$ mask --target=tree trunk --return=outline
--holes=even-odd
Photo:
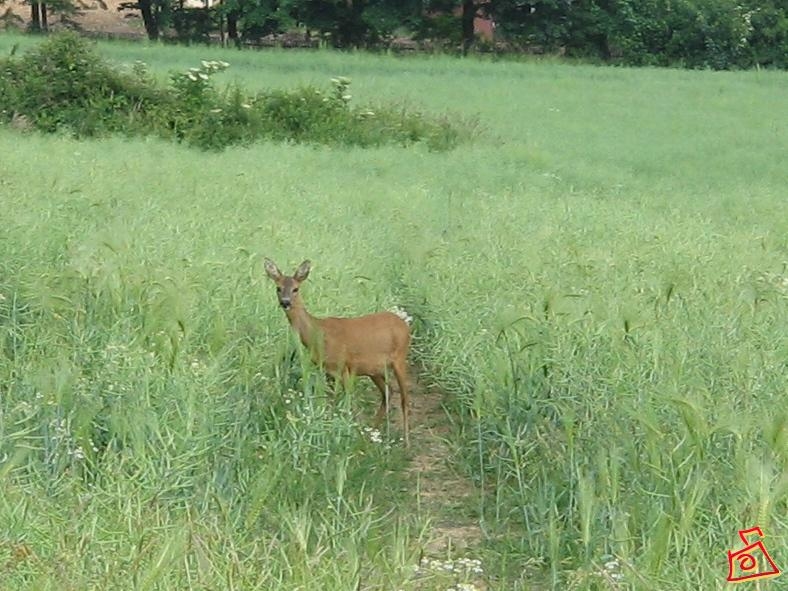
[[[41,3],[40,7],[41,27],[42,32],[48,32],[48,23],[47,6],[45,3]]]
[[[462,5],[461,23],[462,31],[462,54],[467,55],[475,40],[474,31],[474,21],[476,14],[477,7],[474,0],[463,0]]]
[[[139,0],[139,8],[143,21],[146,32],[150,40],[154,41],[158,39],[159,35],[159,29],[157,19],[155,14],[152,0]]]
[[[232,41],[236,46],[239,46],[238,25],[238,15],[235,11],[227,13],[227,34],[228,40]]]
[[[40,4],[37,2],[32,2],[31,5],[31,11],[30,30],[34,32],[41,32],[41,17]]]

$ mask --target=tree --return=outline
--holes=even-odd
[[[83,6],[81,0],[51,0],[48,2],[40,2],[37,0],[26,0],[30,7],[30,17],[29,30],[33,32],[48,32],[49,28],[50,16],[54,15],[58,16],[61,22],[74,23],[69,19],[78,13]]]
[[[303,25],[309,30],[315,30],[328,39],[333,46],[338,48],[367,46],[393,34],[399,28],[414,29],[422,17],[422,0],[281,0],[281,9],[291,18],[293,23]]]
[[[119,11],[130,10],[137,10],[140,12],[147,35],[150,40],[158,40],[162,29],[170,23],[172,12],[172,6],[170,0],[137,0],[132,2],[122,2],[118,8]]]
[[[515,0],[491,0],[484,5],[485,12],[496,21],[497,30],[510,39],[521,41],[528,45],[549,49],[564,46],[568,37],[572,19],[578,16],[587,9],[588,5],[594,4],[594,0],[586,0],[582,2],[574,2],[570,0],[530,0],[526,2]]]
[[[747,52],[748,60],[747,65],[750,66],[755,64],[783,68],[788,68],[788,0],[747,0],[743,3],[744,17],[752,29],[748,37],[749,45]]]
[[[467,55],[475,43],[475,18],[489,15],[489,2],[485,0],[428,0],[425,4],[424,18],[426,26],[422,28],[422,35],[443,37],[447,36],[455,41],[459,40],[463,55]],[[459,32],[457,34],[448,33],[444,27],[447,22]]]
[[[292,24],[292,20],[283,7],[279,0],[225,0],[220,6],[220,13],[227,22],[227,37],[236,44],[240,43],[241,38],[250,39],[256,39],[285,30]]]
[[[283,0],[284,7],[294,20],[310,29],[316,30],[329,38],[332,45],[337,48],[350,47],[358,47],[364,45],[368,39],[370,28],[364,17],[364,10],[367,4],[367,0]]]
[[[29,2],[30,6],[30,22],[28,27],[30,31],[35,33],[46,32],[48,31],[48,16],[46,3],[41,3],[34,0]]]

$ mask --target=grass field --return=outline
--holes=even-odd
[[[736,531],[759,525],[776,565],[788,565],[788,73],[764,72],[716,73],[320,52],[250,52],[103,43],[101,53],[120,63],[143,60],[158,74],[220,58],[232,65],[220,78],[260,90],[349,76],[358,102],[394,101],[479,122],[474,139],[447,153],[416,148],[340,149],[269,143],[212,154],[151,140],[78,141],[0,129],[0,589],[478,590],[691,590],[727,588],[727,551],[741,548]],[[417,380],[410,451],[403,450],[397,410],[378,441],[366,430],[377,403],[374,387],[360,379],[351,393],[331,403],[324,380],[302,356],[260,263],[266,255],[288,272],[307,257],[314,265],[302,296],[316,315],[356,315],[400,304],[414,316],[413,364]],[[0,35],[0,55],[30,40]],[[754,588],[783,589],[785,575]]]

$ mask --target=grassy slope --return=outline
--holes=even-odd
[[[257,89],[350,75],[357,100],[400,100],[479,118],[482,130],[475,142],[444,155],[417,149],[335,150],[273,145],[206,155],[155,142],[111,140],[87,143],[0,132],[0,175],[6,220],[0,242],[0,314],[7,337],[0,368],[2,380],[2,483],[0,556],[6,588],[356,588],[446,589],[445,578],[409,581],[409,569],[431,534],[420,527],[432,516],[413,511],[402,480],[403,454],[365,442],[346,404],[335,413],[287,361],[288,332],[258,263],[264,253],[288,267],[309,256],[316,264],[305,298],[317,314],[356,314],[404,302],[420,319],[419,358],[431,368],[421,381],[437,381],[447,392],[455,422],[453,462],[480,485],[479,501],[470,507],[490,537],[482,548],[490,588],[528,589],[534,573],[559,588],[621,588],[600,565],[612,554],[634,588],[720,588],[737,527],[763,526],[777,564],[785,563],[785,422],[787,338],[788,118],[785,74],[629,70],[548,64],[487,63],[432,57],[407,59],[326,53],[246,53],[110,44],[102,50],[118,62],[142,59],[161,73],[216,57],[233,65],[225,76]],[[0,36],[0,54],[17,39]]]

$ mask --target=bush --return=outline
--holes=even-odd
[[[536,4],[500,0],[491,5],[501,33],[511,40],[549,49],[563,48],[570,55],[599,58],[631,65],[674,65],[698,68],[726,69],[759,65],[785,67],[788,63],[788,8],[783,0],[588,0],[584,2],[569,2],[565,0],[548,0]]]
[[[778,0],[764,1],[759,0],[750,2],[751,7],[746,14],[752,27],[746,54],[747,60],[745,65],[758,65],[782,68],[788,68],[788,5],[778,6]]]
[[[161,94],[149,80],[140,77],[138,70],[128,74],[112,69],[100,59],[89,44],[74,34],[66,33],[51,38],[19,59],[10,58],[0,63],[0,112],[6,120],[16,114],[24,115],[35,128],[49,132],[66,128],[78,136],[90,136],[125,129],[129,124],[128,118],[153,108],[161,99]]]
[[[394,143],[404,145],[422,142],[436,150],[450,149],[463,138],[458,128],[446,119],[438,119],[397,106],[381,105],[376,108],[350,106],[349,79],[332,79],[333,88],[328,91],[309,86],[293,90],[272,90],[250,97],[239,86],[217,90],[212,81],[213,75],[229,66],[226,62],[204,60],[199,67],[172,74],[168,85],[159,85],[140,62],[128,72],[111,66],[99,57],[93,45],[72,32],[51,37],[23,58],[0,60],[0,118],[8,121],[23,115],[33,128],[46,132],[67,131],[79,137],[119,133],[131,135],[155,135],[207,149],[221,149],[229,145],[265,139],[311,143],[371,146]]]

